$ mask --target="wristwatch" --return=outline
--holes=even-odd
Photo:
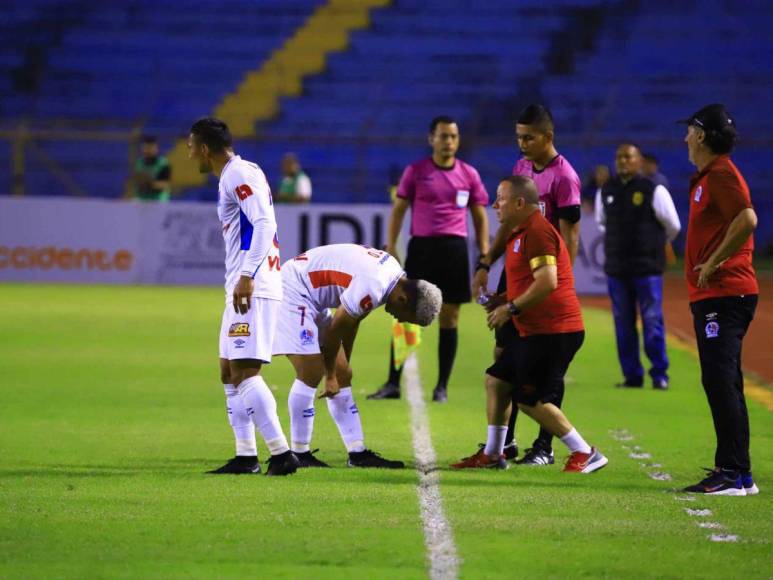
[[[517,316],[521,313],[521,309],[513,302],[512,301],[508,302],[508,309],[511,316]]]
[[[482,269],[488,272],[490,271],[490,265],[484,263],[480,260],[477,261],[475,268],[476,273],[477,271]]]

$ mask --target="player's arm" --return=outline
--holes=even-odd
[[[244,314],[249,310],[252,293],[254,289],[254,278],[260,266],[268,255],[277,231],[276,221],[271,206],[271,195],[269,187],[265,181],[261,182],[257,179],[245,179],[245,183],[237,184],[233,193],[239,204],[240,208],[253,228],[251,243],[243,258],[240,273],[240,277],[234,290],[233,303],[235,311]]]
[[[558,286],[557,266],[555,256],[542,256],[532,259],[532,275],[534,280],[527,290],[513,300],[491,311],[488,315],[488,328],[497,328],[506,322],[511,316],[516,315],[533,307],[547,298]]]
[[[388,222],[386,251],[397,259],[396,247],[397,241],[401,230],[404,218],[407,211],[410,206],[409,200],[403,198],[397,197],[393,205]]]
[[[487,292],[488,284],[488,275],[491,265],[503,255],[506,248],[508,239],[512,230],[505,226],[500,226],[497,231],[487,253],[481,255],[478,262],[475,267],[475,271],[472,282],[472,294],[474,298],[483,293]]]
[[[325,332],[321,347],[325,369],[325,383],[324,390],[320,397],[333,397],[339,392],[340,386],[337,381],[336,368],[336,362],[340,348],[342,347],[349,361],[359,325],[359,320],[348,313],[344,307],[339,307],[336,312],[330,325]]]
[[[475,233],[480,256],[485,256],[489,250],[489,234],[488,219],[484,205],[476,205],[478,204],[470,206],[470,211]]]

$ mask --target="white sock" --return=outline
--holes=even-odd
[[[257,452],[255,430],[237,389],[233,384],[225,384],[224,386],[228,419],[234,433],[237,456],[256,456]]]
[[[331,398],[327,398],[327,403],[328,409],[338,428],[339,432],[348,452],[360,452],[365,450],[363,432],[360,418],[359,411],[353,397],[352,388],[350,387],[341,388],[339,393]]]
[[[503,454],[504,442],[508,428],[507,425],[488,425],[486,445],[484,449],[485,454],[492,457],[498,458]]]
[[[288,398],[288,407],[290,419],[291,443],[291,449],[295,452],[302,453],[310,451],[310,443],[313,431],[314,419],[315,412],[314,407],[316,388],[309,386],[296,378],[291,387]]]
[[[263,379],[259,375],[247,379],[238,385],[238,389],[248,414],[265,441],[271,455],[276,455],[286,452],[289,448],[278,418],[276,402],[270,390]]]
[[[591,452],[591,448],[574,427],[568,434],[560,438],[561,440],[568,448],[572,453],[576,452],[580,452],[588,454]]]

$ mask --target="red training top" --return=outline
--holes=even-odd
[[[573,273],[567,249],[559,233],[547,220],[540,211],[535,211],[521,226],[515,229],[508,242],[505,261],[507,285],[507,298],[511,301],[525,292],[534,281],[533,272],[541,266],[550,265],[557,265],[558,286],[548,297],[538,304],[524,311],[513,320],[521,336],[541,334],[557,334],[582,331],[584,327],[580,306],[575,289]]]
[[[752,206],[749,189],[743,177],[727,155],[721,155],[693,177],[690,182],[690,207],[685,256],[685,270],[690,302],[717,297],[735,296],[760,293],[752,263],[753,235],[749,237],[740,249],[720,266],[709,280],[709,287],[701,289],[697,287],[698,272],[694,271],[695,266],[704,263],[718,247],[726,234],[730,224],[741,211]]]

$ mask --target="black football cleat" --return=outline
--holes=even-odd
[[[618,388],[643,388],[643,379],[638,379],[638,380],[626,378],[624,381],[616,383],[615,386]]]
[[[400,387],[388,382],[383,385],[375,392],[367,396],[367,399],[373,400],[392,399],[400,399],[401,395],[400,391]]]
[[[261,473],[261,468],[257,456],[236,456],[217,469],[205,472],[209,474],[257,474]]]
[[[432,397],[433,402],[446,403],[448,399],[447,393],[447,389],[444,387],[436,387],[433,391],[433,399]]]
[[[379,454],[368,449],[361,452],[349,452],[348,467],[371,468],[396,469],[401,469],[405,467],[404,461],[394,461],[385,459]]]
[[[669,383],[667,379],[657,379],[653,380],[653,389],[657,390],[661,390],[663,391],[668,390],[669,386]]]
[[[285,476],[296,472],[300,465],[300,461],[292,451],[289,450],[281,454],[271,456],[268,461],[268,468],[265,474],[267,476]]]
[[[535,466],[552,465],[555,461],[552,449],[543,449],[540,447],[536,446],[526,450],[525,455],[520,459],[514,462],[519,465]]]
[[[294,452],[299,462],[298,468],[329,468],[330,466],[313,455],[320,450],[316,449],[314,450],[301,453],[297,452]]]

